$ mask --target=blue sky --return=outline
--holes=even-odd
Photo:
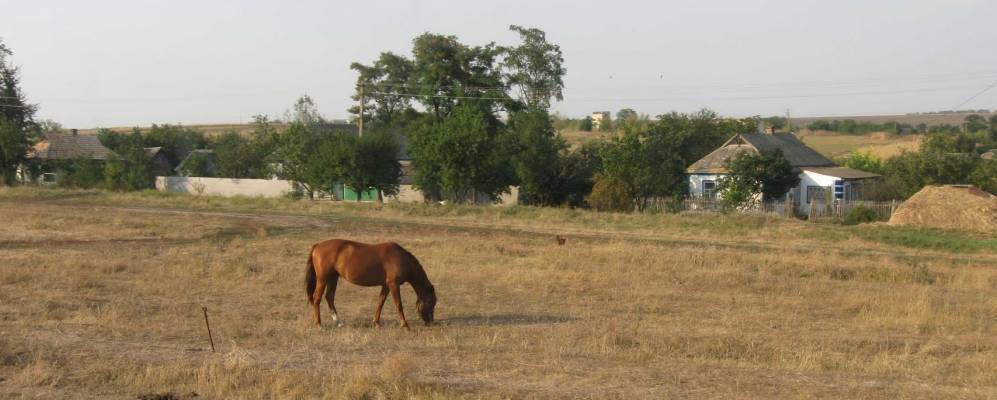
[[[42,105],[38,117],[55,119],[68,127],[126,126],[156,123],[216,123],[248,121],[253,114],[281,115],[301,93],[311,95],[327,118],[345,118],[356,76],[348,67],[352,61],[370,62],[383,50],[409,54],[411,39],[424,32],[457,35],[465,44],[514,44],[518,38],[506,28],[511,24],[541,28],[563,51],[567,70],[565,100],[553,109],[570,116],[629,107],[651,115],[675,110],[685,112],[707,107],[729,116],[791,114],[800,116],[889,114],[950,109],[997,80],[997,2],[980,0],[838,1],[446,1],[86,1],[0,1],[0,36],[15,53],[11,60],[22,68],[22,86],[32,101]],[[997,87],[962,107],[997,109]]]

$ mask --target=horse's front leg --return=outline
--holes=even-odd
[[[389,291],[388,286],[382,285],[379,297],[378,306],[377,306],[374,318],[374,325],[379,328],[382,326],[380,321],[382,309],[387,297]]]
[[[333,323],[335,323],[337,327],[342,327],[346,324],[338,317],[338,313],[335,307],[334,301],[335,297],[336,289],[338,284],[339,278],[338,274],[334,276],[331,276],[328,280],[328,288],[325,296],[327,301],[329,305],[332,316]]]
[[[399,286],[397,282],[392,281],[387,283],[401,320],[402,327],[409,330],[409,326],[405,317],[401,300]]]

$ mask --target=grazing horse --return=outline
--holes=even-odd
[[[396,243],[365,244],[341,239],[337,239],[318,243],[312,247],[307,264],[305,281],[308,300],[314,310],[315,324],[321,325],[320,309],[321,299],[324,292],[334,320],[338,327],[343,325],[338,316],[334,303],[336,287],[340,277],[351,283],[362,286],[381,286],[379,302],[374,317],[374,324],[379,327],[382,308],[389,292],[392,296],[404,328],[409,329],[403,310],[399,287],[406,282],[412,286],[417,296],[417,311],[427,326],[432,322],[436,299],[435,290],[421,265],[413,255]]]

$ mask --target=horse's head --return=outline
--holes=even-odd
[[[429,285],[427,290],[418,297],[417,304],[417,309],[420,316],[426,325],[430,325],[434,319],[434,310],[437,300],[435,293],[435,288],[431,285]]]

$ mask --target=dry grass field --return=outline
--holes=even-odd
[[[897,135],[880,132],[861,135],[840,134],[826,131],[818,131],[814,132],[803,129],[799,134],[801,140],[810,147],[816,150],[827,157],[834,158],[843,157],[854,151],[869,153],[881,159],[886,159],[899,154],[904,151],[918,151],[923,135]]]
[[[920,114],[886,115],[848,116],[814,117],[798,118],[791,119],[794,126],[805,126],[817,120],[854,120],[860,122],[881,123],[896,122],[917,125],[923,123],[929,125],[939,125],[946,124],[960,126],[965,122],[965,117],[972,114],[976,114],[988,118],[996,113],[939,113],[935,114]]]
[[[625,215],[554,209],[365,204],[172,196],[154,193],[123,194],[20,188],[0,191],[0,398],[132,398],[152,394],[225,398],[997,398],[997,239],[959,232],[913,230],[895,227],[818,225],[766,216],[691,214]],[[402,331],[389,306],[384,329],[371,327],[377,289],[340,284],[336,304],[348,326],[318,328],[312,325],[302,284],[307,250],[316,242],[336,236],[370,242],[397,241],[418,256],[438,290],[437,325]],[[210,352],[200,307],[208,306],[217,352]],[[415,320],[413,293],[403,286],[406,311]],[[558,247],[553,234],[567,236],[566,244]]]

